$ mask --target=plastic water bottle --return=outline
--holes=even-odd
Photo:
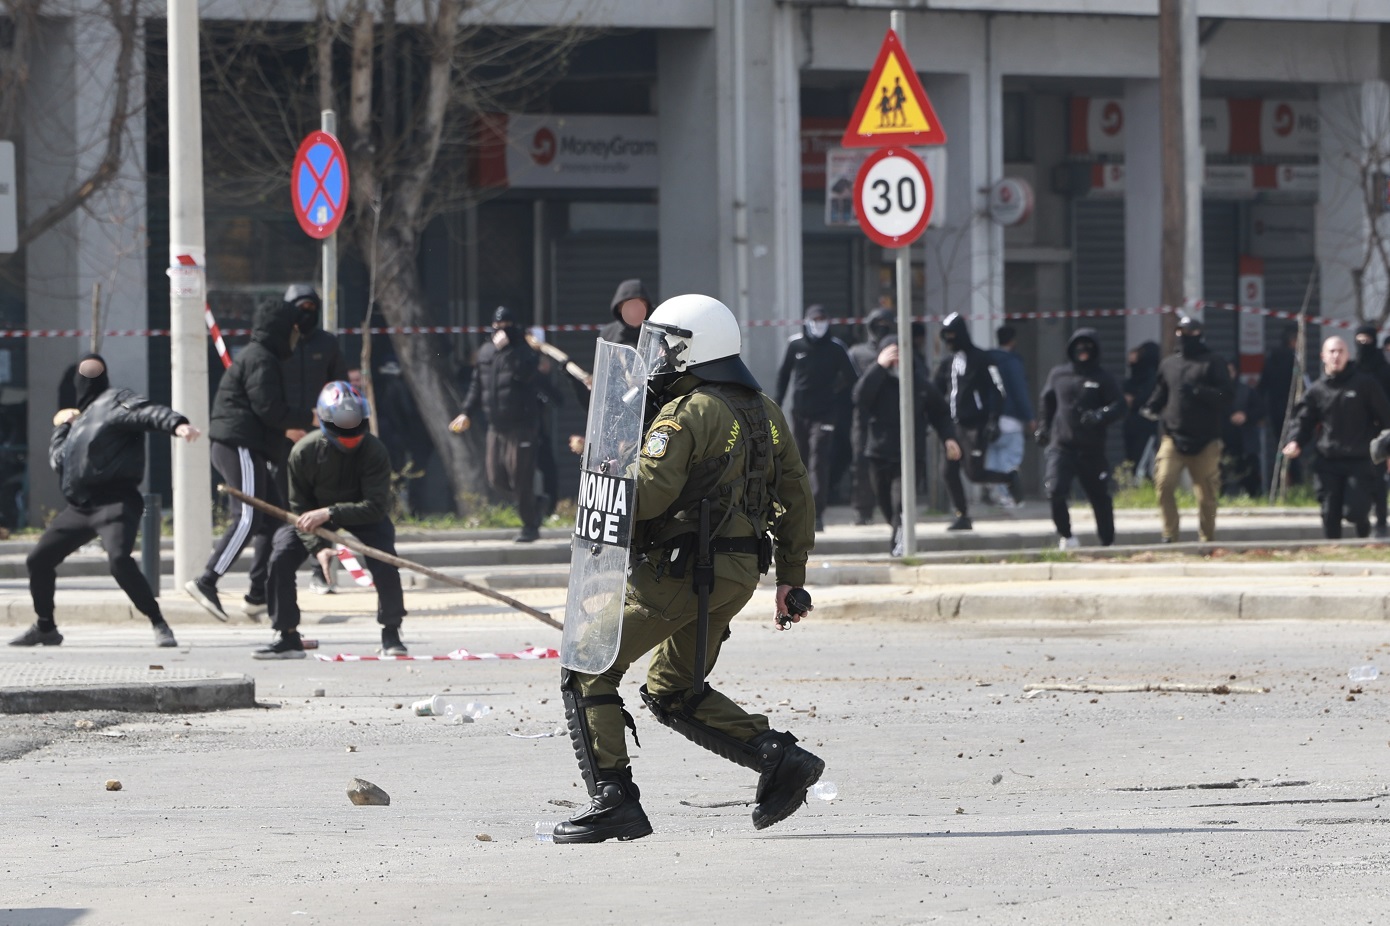
[[[820,781],[810,789],[810,794],[817,799],[829,802],[832,801],[838,797],[838,789],[834,782],[827,781]]]
[[[461,697],[449,695],[436,695],[430,699],[430,715],[445,717],[449,722],[458,724],[469,723],[490,713],[492,709],[487,705],[472,701],[465,702]]]
[[[535,838],[538,843],[553,843],[553,832],[557,822],[553,820],[540,820],[535,822]]]
[[[1373,681],[1380,675],[1377,665],[1365,665],[1353,667],[1349,670],[1348,675],[1349,680],[1355,683]]]

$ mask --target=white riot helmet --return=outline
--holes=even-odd
[[[760,386],[741,359],[741,329],[730,310],[719,300],[701,294],[688,294],[670,298],[661,303],[643,325],[644,339],[654,346],[658,356],[649,355],[652,385],[659,392],[680,376],[688,373],[708,382],[732,383],[760,391]]]

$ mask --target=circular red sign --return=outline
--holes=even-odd
[[[924,162],[907,148],[889,148],[878,149],[866,158],[856,175],[853,198],[858,223],[867,236],[876,243],[887,248],[906,247],[918,239],[929,225],[934,205],[934,193],[932,181]]]
[[[314,131],[304,138],[293,161],[290,185],[294,213],[302,229],[310,236],[317,239],[327,238],[337,230],[347,211],[349,180],[347,158],[336,137],[323,131]]]

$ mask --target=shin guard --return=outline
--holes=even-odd
[[[688,699],[678,706],[680,695],[658,698],[651,695],[644,684],[640,690],[641,698],[660,723],[678,732],[694,743],[734,763],[753,770],[762,770],[762,765],[759,750],[752,745],[708,726],[695,719],[694,714],[702,697]],[[705,687],[706,693],[712,689]]]
[[[581,696],[574,673],[567,669],[561,669],[561,690],[568,730],[586,789],[591,798],[596,795],[600,772],[597,759],[593,750],[593,739],[586,712],[587,708],[610,704],[618,706],[627,727],[632,731],[635,743],[640,746],[633,717],[622,707],[623,700],[616,695]]]

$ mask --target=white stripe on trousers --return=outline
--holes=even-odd
[[[219,577],[226,573],[239,555],[247,541],[255,514],[255,509],[245,503],[241,503],[240,517],[230,541],[213,569]],[[249,496],[256,497],[256,470],[252,456],[246,448],[236,448],[240,465],[241,479],[240,491]]]

